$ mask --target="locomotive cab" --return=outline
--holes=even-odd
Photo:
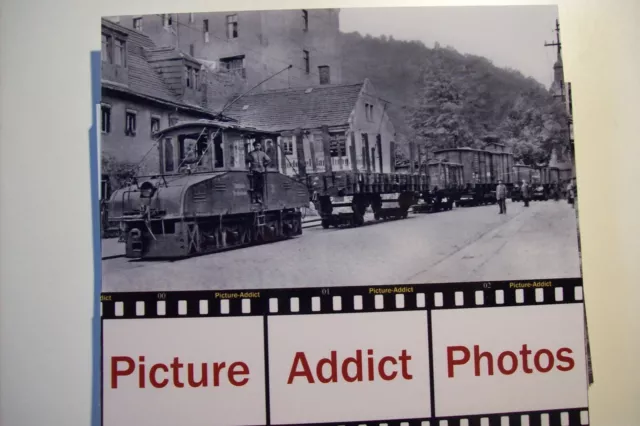
[[[110,200],[109,214],[110,220],[119,222],[126,245],[125,255],[130,258],[176,258],[218,251],[240,246],[292,237],[301,234],[301,208],[308,205],[309,195],[304,183],[281,173],[278,164],[280,147],[277,134],[256,129],[241,128],[232,124],[214,121],[196,121],[178,124],[156,133],[159,173],[151,176],[137,176],[131,184],[114,192]],[[261,202],[256,204],[255,173],[251,172],[247,159],[257,140],[265,147],[268,163],[262,171]]]

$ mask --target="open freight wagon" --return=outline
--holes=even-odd
[[[377,136],[374,142],[354,131],[348,131],[341,135],[330,134],[326,126],[321,128],[310,138],[299,133],[295,138],[303,143],[298,145],[298,173],[305,178],[313,201],[321,217],[323,227],[347,225],[358,226],[364,224],[367,211],[371,211],[376,220],[406,218],[410,207],[416,202],[420,194],[428,189],[428,179],[426,171],[412,169],[404,173],[395,171],[395,143]],[[311,156],[310,160],[305,159],[308,152]]]

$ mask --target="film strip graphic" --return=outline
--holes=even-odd
[[[246,290],[104,293],[101,297],[101,315],[103,323],[124,324],[118,320],[201,318],[228,318],[253,317],[252,322],[265,330],[255,344],[264,337],[264,380],[265,390],[265,417],[263,425],[293,426],[303,424],[309,426],[527,426],[589,426],[589,408],[570,404],[560,409],[451,416],[443,415],[436,403],[439,397],[436,392],[435,364],[434,351],[434,322],[439,310],[466,317],[468,311],[476,312],[490,308],[509,308],[525,306],[566,305],[583,305],[582,278],[546,280],[435,284],[397,285],[366,287],[346,287]],[[290,336],[290,326],[304,320],[320,320],[356,318],[353,314],[364,313],[405,312],[413,317],[404,321],[411,323],[419,318],[421,310],[426,320],[424,327],[411,340],[423,335],[428,339],[428,352],[420,355],[422,360],[428,359],[429,371],[427,376],[430,397],[429,408],[424,414],[430,417],[384,419],[314,423],[320,419],[294,423],[283,421],[282,406],[272,405],[271,396],[279,391],[273,387],[274,382],[282,383],[283,377],[274,377],[271,364],[276,357],[271,351],[272,347],[282,346],[283,338],[271,337],[272,328],[275,335]],[[284,317],[305,316],[290,321]],[[510,322],[512,314],[502,310]],[[449,325],[441,335],[450,333]],[[332,322],[327,322],[324,326],[330,329]],[[468,362],[456,357],[461,364]],[[541,350],[553,356],[548,349]],[[334,348],[329,343],[326,350]],[[321,348],[322,356],[328,356]],[[546,372],[552,368],[543,366]],[[511,406],[502,409],[517,409]],[[323,318],[313,316],[325,314]],[[498,353],[493,354],[498,361]]]
[[[210,291],[134,292],[103,293],[101,297],[101,318],[106,319],[253,316],[297,315],[339,313],[383,312],[389,311],[486,308],[541,305],[571,303],[583,303],[582,279],[552,279],[553,280],[438,284],[396,285],[369,287],[344,287],[289,289]]]
[[[589,425],[589,415],[587,407],[577,409],[538,411],[523,413],[504,413],[468,416],[444,417],[433,419],[405,419],[385,421],[379,421],[328,423],[309,423],[304,426],[325,426],[329,425],[336,426],[560,426]],[[284,426],[295,426],[293,425],[280,425]]]

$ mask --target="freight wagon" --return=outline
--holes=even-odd
[[[495,187],[500,179],[507,185],[511,184],[511,176],[509,172],[512,161],[512,154],[503,150],[496,151],[485,149],[485,150],[469,148],[458,148],[434,151],[434,155],[436,160],[460,164],[462,171],[461,189],[456,197],[457,204],[461,206],[481,205],[495,203]],[[496,145],[502,148],[501,144],[491,144]]]
[[[296,140],[303,141],[298,146],[298,174],[306,179],[307,186],[325,229],[332,226],[337,227],[344,225],[353,226],[363,225],[366,211],[372,210],[375,220],[392,219],[402,219],[408,217],[409,208],[416,203],[420,194],[428,189],[428,178],[426,170],[412,167],[404,173],[395,171],[395,143],[378,138],[373,146],[368,146],[368,141],[362,142],[362,146],[356,143],[355,133],[349,132],[343,140],[335,140],[329,132],[327,126],[322,126],[311,141],[301,135],[296,135]],[[311,157],[308,161],[305,156],[307,151]],[[412,144],[412,156],[415,145]]]

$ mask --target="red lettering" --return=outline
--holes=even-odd
[[[188,363],[187,368],[187,381],[190,387],[206,387],[208,382],[207,377],[207,364],[202,362],[201,366],[201,376],[200,381],[195,381],[194,376],[194,369],[195,367],[193,363]]]
[[[409,355],[407,355],[407,350],[403,349],[399,359],[401,362],[402,374],[403,378],[407,380],[411,380],[412,379],[412,375],[408,373],[408,362],[412,357]]]
[[[186,363],[186,379],[183,383],[180,377],[185,364],[181,362],[179,357],[174,357],[171,364],[158,363],[151,365],[149,369],[146,368],[144,356],[139,356],[137,365],[133,358],[122,356],[111,358],[111,388],[118,389],[118,378],[132,375],[137,371],[137,377],[138,387],[142,389],[146,388],[147,379],[153,388],[166,388],[170,383],[177,388],[194,388],[207,387],[209,382],[208,363]],[[238,361],[231,364],[225,379],[233,386],[244,386],[249,380],[249,366],[244,362]],[[213,370],[213,387],[220,387],[220,378],[225,366],[225,362],[213,362],[212,366]],[[196,377],[196,369],[200,370],[199,377]],[[164,372],[166,377],[158,377],[162,375],[158,372]],[[313,377],[309,371],[309,376],[313,381]]]
[[[337,382],[337,355],[336,351],[330,351],[330,358],[323,358],[319,361],[317,365],[316,372],[318,379],[321,383]],[[326,364],[330,367],[330,373],[328,377],[325,376],[323,369]]]
[[[173,376],[173,383],[175,387],[180,388],[184,388],[184,383],[180,382],[179,373],[180,375],[180,370],[183,366],[183,364],[179,362],[179,358],[175,356],[173,362],[170,366],[172,370]]]
[[[368,349],[367,353],[368,357],[368,379],[369,381],[373,381],[375,377],[375,371],[373,358],[373,351],[372,349]]]
[[[528,365],[528,356],[533,352],[528,349],[526,344],[524,344],[520,353],[522,355],[523,365],[523,370],[526,374],[530,374],[534,372],[533,371]]]
[[[132,358],[124,356],[120,357],[116,356],[111,358],[111,388],[115,390],[118,386],[118,376],[127,376],[133,373],[135,368],[135,364]],[[127,366],[126,370],[122,370],[118,369],[118,362],[126,362],[128,366]]]
[[[300,376],[305,377],[309,383],[314,383],[314,378],[305,355],[304,352],[296,352],[294,359],[292,368],[287,383],[290,384],[292,383],[294,378]],[[302,363],[302,371],[297,370],[298,363]]]
[[[450,378],[454,377],[454,365],[464,365],[469,361],[470,357],[470,352],[466,347],[462,346],[452,346],[447,348],[447,357],[448,373],[448,377]],[[454,359],[454,353],[455,351],[464,353],[461,359]]]
[[[342,364],[342,374],[345,380],[350,383],[358,381],[360,382],[363,380],[362,361],[362,351],[357,349],[355,357],[349,357],[344,360]],[[349,374],[349,364],[355,364],[356,372],[354,377]]]
[[[562,348],[557,351],[557,357],[560,362],[568,364],[565,366],[558,364],[557,367],[558,370],[565,372],[572,370],[574,368],[575,364],[574,360],[570,357],[563,354],[565,352],[572,355],[573,351],[568,348]]]
[[[141,388],[145,388],[145,364],[144,366],[145,357],[143,356],[139,356],[139,364],[140,362],[139,369],[139,375],[138,373],[139,379],[139,387]]]
[[[353,356],[344,357],[336,351],[330,351],[329,357],[320,359],[317,363],[310,364],[304,352],[297,352],[294,357],[287,384],[291,384],[296,377],[305,377],[308,383],[313,384],[316,380],[321,383],[336,383],[340,381],[351,383],[364,381],[364,350],[358,349]],[[386,356],[379,358],[373,357],[373,350],[367,349],[367,362],[368,381],[382,380],[389,381],[397,379],[400,375],[405,381],[413,378],[409,369],[409,362],[413,359],[404,348],[399,356]]]
[[[384,356],[380,361],[378,365],[378,372],[380,376],[383,380],[389,381],[394,379],[397,375],[397,372],[395,371],[388,375],[385,373],[384,366],[385,363],[390,362],[394,365],[398,364],[397,363],[397,362],[394,358],[389,356]]]
[[[573,369],[576,361],[569,355],[573,353],[571,349],[564,347],[559,349],[555,354],[550,350],[545,348],[539,349],[535,353],[529,349],[527,344],[523,344],[521,350],[516,353],[508,350],[498,353],[482,352],[479,345],[474,345],[473,355],[474,373],[476,377],[483,375],[483,371],[481,367],[482,359],[486,360],[487,367],[486,371],[489,376],[494,375],[494,358],[497,354],[496,364],[499,371],[502,375],[511,375],[520,370],[526,374],[531,374],[535,372],[546,373],[552,370],[556,366],[557,370],[565,372]],[[467,364],[470,359],[470,349],[465,346],[449,346],[447,350],[448,377],[453,379],[455,366]],[[532,358],[528,357],[533,354]]]
[[[151,385],[155,388],[162,388],[166,387],[169,382],[170,381],[166,378],[159,382],[156,375],[158,369],[162,369],[166,373],[168,373],[169,369],[165,364],[155,364],[150,368],[149,379]]]
[[[247,377],[237,380],[235,376],[244,375],[249,375],[249,369],[246,363],[242,362],[235,362],[230,365],[228,373],[229,382],[233,385],[238,387],[239,386],[243,386],[250,380]]]
[[[510,351],[503,351],[499,356],[497,361],[498,365],[498,368],[502,374],[507,375],[511,375],[517,370],[518,366],[518,360],[516,354]],[[504,360],[507,356],[511,358],[511,369],[506,369],[504,365]]]
[[[554,357],[551,351],[546,349],[542,349],[537,351],[534,357],[534,365],[538,371],[544,373],[549,372],[553,368],[554,364]],[[543,368],[540,362],[541,355],[547,355],[547,366]]]
[[[479,345],[474,345],[474,368],[475,376],[481,376],[481,371],[480,362],[482,358],[486,358],[487,362],[487,369],[490,376],[494,374],[493,365],[493,355],[489,352],[481,352]]]
[[[224,369],[226,365],[225,362],[215,362],[217,363],[213,363],[213,385],[214,387],[218,387],[220,383],[220,374],[222,370],[223,369]]]

